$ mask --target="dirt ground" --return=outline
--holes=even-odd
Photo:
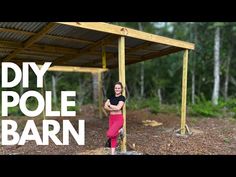
[[[141,154],[150,155],[193,155],[197,154],[204,155],[218,154],[223,155],[236,155],[236,120],[231,118],[199,118],[187,117],[187,124],[192,132],[192,135],[186,136],[177,136],[175,132],[180,126],[180,117],[174,114],[160,113],[156,115],[150,113],[148,109],[141,109],[143,110],[127,111],[127,140],[128,144],[127,147],[128,151],[133,151]],[[99,118],[94,106],[90,105],[82,106],[82,112],[77,117],[69,118],[76,125],[78,119],[85,120],[85,146],[79,146],[71,137],[70,145],[58,146],[51,142],[48,146],[38,146],[32,141],[27,142],[24,146],[20,146],[16,145],[12,146],[0,146],[0,154],[5,155],[25,154],[60,155],[105,155],[109,154],[109,150],[104,148],[104,145],[106,141],[106,131],[108,127],[108,118],[100,119]],[[148,126],[142,121],[148,121],[155,121],[160,124],[156,126]],[[23,125],[25,120],[18,118],[18,119]],[[60,122],[64,119],[61,117],[57,119]],[[40,121],[36,124],[40,125]],[[62,136],[60,133],[58,137]]]

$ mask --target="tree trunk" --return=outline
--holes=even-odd
[[[228,88],[229,78],[229,74],[231,59],[233,50],[232,48],[232,44],[229,44],[229,51],[226,63],[225,79],[224,86],[224,99],[227,100],[228,98]]]
[[[195,104],[195,72],[193,68],[192,75],[192,96],[191,94],[192,98],[192,104]]]
[[[23,83],[23,78],[20,83],[20,96],[22,96],[24,92]]]
[[[99,91],[98,86],[98,74],[96,73],[94,73],[92,74],[93,78],[93,100],[94,104],[97,104],[98,102],[98,89]]]
[[[235,87],[236,85],[236,79],[234,79],[231,75],[230,77],[230,81]]]
[[[129,99],[130,96],[128,84],[126,84],[126,99]]]
[[[220,27],[216,27],[215,33],[215,37],[214,52],[214,86],[213,90],[212,101],[213,105],[218,105],[219,92],[220,88]]]
[[[161,90],[162,89],[158,88],[158,93],[159,103],[161,106],[162,103],[162,99]]]
[[[142,61],[140,65],[140,96],[143,97],[144,95],[144,62]],[[138,26],[140,31],[143,31],[143,27],[141,22],[138,22]]]
[[[196,58],[197,60],[196,56],[196,52],[193,53],[193,58],[192,63],[193,61],[192,70],[192,92],[191,94],[192,104],[195,104],[195,72],[196,66],[195,68],[196,62]],[[195,33],[194,38],[194,43],[197,44],[198,42],[198,37],[197,28],[197,24],[195,24],[194,27],[194,35]]]
[[[140,89],[140,96],[143,97],[144,95],[144,62],[141,62],[141,66],[140,71],[141,72],[140,79],[141,88]]]
[[[57,100],[56,87],[56,83],[57,85],[56,81],[56,77],[53,73],[52,75],[52,87],[53,101],[55,108],[57,108]]]

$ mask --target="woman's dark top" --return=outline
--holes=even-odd
[[[112,96],[109,98],[111,105],[118,105],[119,101],[121,101],[125,102],[125,100],[126,98],[122,95],[118,96],[119,97]]]

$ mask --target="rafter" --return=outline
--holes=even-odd
[[[76,42],[86,44],[94,44],[95,42],[96,41],[92,41],[83,39],[77,37],[77,38],[66,37],[64,36],[60,36],[49,34],[45,34],[44,37],[46,37],[50,39],[61,40],[67,41],[70,42]],[[32,36],[37,34],[38,33],[26,31],[14,29],[4,28],[0,28],[0,32],[9,32],[21,34],[26,35]],[[106,43],[107,46],[113,47],[117,47],[117,45],[109,43]]]
[[[73,38],[61,36],[58,36],[50,34],[45,34],[44,36],[50,39],[55,39],[64,40],[72,42],[78,42],[88,44],[96,43],[93,41],[91,41],[77,38]],[[37,35],[37,33],[33,32],[24,31],[22,30],[13,29],[5,28],[0,28],[0,32],[9,32],[22,34],[32,36]]]

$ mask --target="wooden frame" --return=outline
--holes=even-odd
[[[152,42],[167,45],[188,49],[194,49],[194,44],[182,41],[169,38],[144,32],[128,28],[110,24],[106,23],[99,22],[93,23],[95,22],[58,22],[56,23],[61,24],[83,28],[98,31],[107,33],[114,34],[121,36],[125,36]]]
[[[55,27],[55,23],[48,23],[46,26],[35,35],[29,39],[23,44],[23,48],[18,49],[20,48],[18,48],[13,52],[5,58],[4,57],[3,61],[5,61],[5,62],[10,60],[18,54],[16,53],[18,53],[32,45],[34,43],[41,39],[54,25]]]
[[[85,67],[81,67],[65,66],[53,66],[49,68],[48,71],[61,72],[83,72],[90,73],[105,72],[109,70],[105,68],[97,68]],[[37,65],[40,67],[41,67],[41,65]]]
[[[122,83],[123,87],[123,96],[126,96],[125,90],[126,86],[125,69],[125,38],[126,37],[122,36],[118,39],[118,58],[119,74],[119,81]],[[121,148],[123,152],[126,152],[126,120],[126,104],[124,104],[123,109],[123,117],[124,121],[123,125],[124,135]]]
[[[117,58],[117,54],[106,51],[106,46],[117,47],[113,42],[118,39],[118,56],[119,79],[122,83],[124,87],[123,95],[125,96],[125,89],[126,85],[125,76],[125,65],[135,63],[181,51],[184,50],[183,63],[182,88],[181,126],[180,131],[183,136],[186,132],[186,108],[187,86],[188,56],[188,50],[193,50],[195,46],[191,43],[165,37],[144,32],[128,28],[101,22],[51,22],[46,25],[37,33],[11,29],[0,28],[0,32],[15,32],[21,34],[29,35],[30,37],[25,43],[6,41],[0,41],[0,49],[4,52],[5,48],[13,51],[6,57],[1,60],[3,61],[10,61],[14,59],[15,62],[29,61],[31,59],[17,59],[16,57],[24,51],[48,53],[52,56],[62,54],[63,56],[56,58],[53,66],[49,68],[49,71],[78,72],[98,73],[99,79],[99,116],[102,117],[101,104],[102,106],[101,87],[102,80],[101,76],[102,72],[108,71],[107,67],[112,68],[118,65],[112,63]],[[47,34],[56,24],[66,25],[79,28],[102,32],[107,34],[104,38],[97,41],[93,41],[53,35]],[[91,54],[97,55],[100,54],[93,49],[95,49],[102,46],[101,59],[99,62],[95,63],[91,61],[83,62],[84,66],[92,65],[100,68],[83,67],[65,66],[68,61],[82,55]],[[58,39],[68,41],[79,42],[87,45],[81,49],[40,44],[34,44],[44,37],[47,37],[53,39]],[[152,51],[152,49],[148,49],[146,48],[154,44],[159,44],[168,46],[168,48],[162,49],[157,51],[153,50],[151,53],[141,56],[130,55],[129,53],[142,50]],[[142,44],[129,48],[125,46],[125,38],[132,38],[145,41]],[[123,108],[124,124],[124,138],[122,144],[122,151],[126,152],[126,103]],[[43,63],[43,60],[39,59],[37,63]]]
[[[180,131],[181,129],[181,135],[184,135],[186,131],[186,108],[187,86],[187,80],[188,64],[188,50],[186,50],[184,51],[183,62],[183,67],[182,84],[182,98],[181,115],[181,126]]]

